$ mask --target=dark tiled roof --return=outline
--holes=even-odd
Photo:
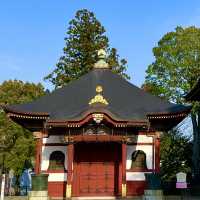
[[[185,97],[186,100],[191,101],[200,101],[200,77],[198,81],[196,84],[193,88]]]
[[[70,83],[62,88],[56,90],[51,93],[44,96],[33,102],[25,104],[8,106],[4,109],[9,112],[32,114],[39,114],[44,115],[48,113],[51,120],[71,120],[79,118],[85,113],[99,111],[111,113],[111,114],[115,119],[131,121],[140,120],[147,120],[147,114],[155,115],[166,114],[166,115],[186,112],[190,109],[182,105],[173,104],[152,95],[133,85],[118,75],[113,73],[108,69],[95,69],[90,72],[79,79]],[[103,89],[102,96],[108,101],[109,105],[89,105],[90,100],[96,95],[96,86],[101,85]]]

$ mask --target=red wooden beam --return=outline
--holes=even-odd
[[[73,136],[73,141],[76,142],[121,142],[123,138],[123,136],[119,136],[105,135],[76,135],[78,136]]]

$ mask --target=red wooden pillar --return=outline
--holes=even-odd
[[[42,137],[38,137],[36,140],[36,144],[35,157],[35,174],[37,175],[41,173],[41,162],[42,148]]]
[[[155,172],[158,173],[160,172],[160,132],[156,132],[155,139]]]
[[[122,197],[126,197],[126,162],[127,152],[127,148],[125,143],[122,143]]]
[[[71,198],[72,194],[72,183],[73,179],[72,181],[73,177],[73,164],[74,146],[73,144],[69,144],[67,147],[67,181],[66,192],[66,196],[67,198]]]

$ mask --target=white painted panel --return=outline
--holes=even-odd
[[[67,180],[67,173],[49,173],[48,180],[48,182],[62,182]]]
[[[65,163],[65,169],[67,169],[67,160],[66,162],[67,156],[67,146],[43,146],[42,149],[42,153],[41,166],[41,170],[43,171],[47,170],[49,166],[49,162],[50,154],[54,151],[59,151],[63,152],[65,156],[65,160],[64,165]]]
[[[137,150],[141,150],[145,152],[146,156],[146,161],[147,167],[148,169],[152,169],[153,165],[152,167],[152,158],[153,160],[152,152],[153,154],[152,149],[152,145],[127,145],[127,156],[126,165],[126,169],[130,169],[131,167],[132,162],[131,157],[133,152]]]
[[[43,144],[54,143],[63,143],[64,136],[62,135],[51,135],[47,138],[43,138]]]
[[[146,171],[145,173],[143,172],[126,172],[126,180],[129,181],[145,181],[145,175]]]
[[[137,143],[152,143],[153,142],[153,138],[151,135],[151,137],[144,135],[138,135],[137,138]]]

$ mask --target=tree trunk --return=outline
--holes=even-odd
[[[192,158],[193,164],[193,168],[192,172],[193,170],[194,180],[196,181],[198,180],[200,182],[200,151],[200,112],[199,112],[196,114],[192,113],[191,116],[193,127],[193,153]]]

